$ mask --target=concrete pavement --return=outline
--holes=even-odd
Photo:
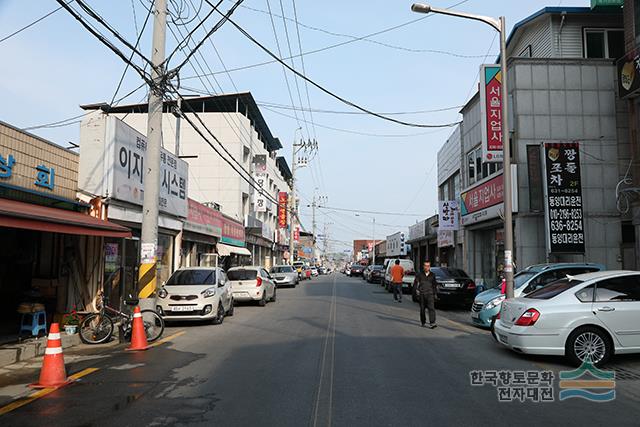
[[[468,373],[473,370],[557,371],[571,369],[559,358],[524,357],[497,346],[488,332],[469,325],[463,312],[439,312],[438,329],[432,330],[419,327],[417,304],[407,298],[400,304],[378,285],[368,284],[359,279],[336,274],[304,282],[295,289],[278,289],[278,301],[263,307],[242,304],[222,325],[175,324],[167,329],[164,336],[174,336],[167,342],[143,353],[125,353],[120,345],[101,355],[97,346],[67,363],[68,372],[74,373],[90,367],[98,369],[72,384],[0,416],[0,424],[22,426],[41,425],[44,418],[55,425],[126,425],[339,426],[498,425],[560,423],[567,425],[637,425],[640,405],[640,374],[640,356],[618,359],[611,365],[630,377],[617,382],[617,399],[600,405],[577,399],[551,403],[498,403],[497,390],[491,386],[471,387]],[[0,406],[27,394],[25,384],[37,378],[37,369],[24,369],[10,375],[0,374]]]

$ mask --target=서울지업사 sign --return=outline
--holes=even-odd
[[[501,69],[499,65],[482,65],[480,72],[480,97],[482,140],[482,153],[484,162],[503,162],[503,128],[502,105],[503,101],[502,96],[502,80]]]
[[[579,145],[576,141],[571,143],[543,143],[542,148],[544,175],[545,204],[546,209],[545,214],[546,237],[547,249],[549,253],[585,253],[584,227],[582,202]]]

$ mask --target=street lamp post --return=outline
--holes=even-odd
[[[506,42],[506,25],[504,15],[497,19],[485,16],[432,7],[428,5],[415,3],[411,6],[411,10],[418,13],[436,13],[479,21],[489,25],[500,33],[500,54],[502,82],[501,86],[502,96],[502,128],[503,162],[504,200],[504,227],[505,231],[504,242],[505,254],[504,271],[506,283],[506,298],[513,298],[513,264],[512,260],[513,252],[512,196],[511,167],[508,117],[508,104]]]

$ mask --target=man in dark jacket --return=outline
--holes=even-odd
[[[432,329],[437,327],[436,322],[435,302],[436,296],[437,281],[434,273],[430,271],[430,262],[426,261],[423,265],[423,270],[417,274],[414,280],[414,290],[419,301],[420,305],[420,316],[421,324],[424,328],[426,324],[425,307],[429,312],[429,327]]]

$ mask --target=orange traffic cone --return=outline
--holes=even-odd
[[[38,383],[30,384],[31,388],[58,388],[73,382],[67,378],[66,373],[61,343],[60,331],[58,323],[52,323],[47,341],[47,346]]]
[[[144,327],[141,311],[139,307],[135,307],[134,311],[132,328],[131,341],[131,346],[125,349],[131,351],[137,351],[146,350],[149,348]]]

